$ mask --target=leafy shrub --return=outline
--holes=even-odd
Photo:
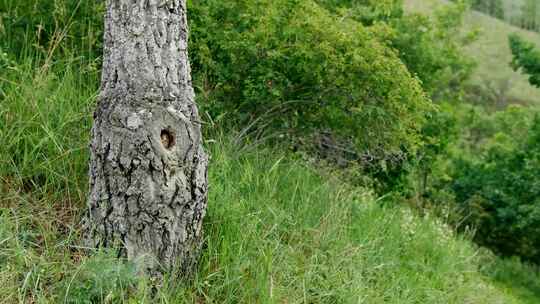
[[[462,33],[461,27],[466,7],[461,1],[454,5],[444,7],[436,11],[432,17],[419,14],[413,14],[393,19],[391,23],[393,30],[390,40],[390,46],[398,50],[399,57],[407,66],[410,71],[422,81],[422,87],[436,100],[452,100],[460,97],[459,95],[463,89],[466,81],[470,78],[474,63],[463,50],[463,46],[475,39],[474,33]]]
[[[437,118],[425,127],[425,134],[432,134],[433,144],[425,144],[420,158],[426,159],[414,166],[414,172],[419,174],[417,184],[411,183],[412,187],[418,187],[416,195],[421,197],[420,206],[434,208],[460,229],[466,231],[474,229],[476,242],[503,256],[518,256],[525,260],[540,263],[540,202],[540,184],[537,179],[540,173],[540,120],[536,110],[521,106],[511,106],[504,110],[490,113],[478,106],[459,104],[450,106],[444,105]]]
[[[462,100],[466,81],[470,78],[474,63],[463,50],[463,46],[475,40],[474,32],[463,32],[461,26],[467,7],[463,1],[457,1],[452,5],[444,6],[436,11],[430,16],[419,14],[403,14],[402,1],[398,0],[378,1],[342,1],[320,0],[321,5],[344,18],[356,20],[365,25],[370,25],[379,40],[395,51],[410,73],[419,78],[423,89],[433,100],[447,109],[435,109],[425,113],[428,118],[421,131],[421,148],[415,153],[404,153],[398,163],[385,161],[389,158],[374,157],[379,166],[370,166],[362,172],[375,176],[383,192],[390,190],[399,191],[407,195],[425,196],[438,189],[430,189],[428,181],[438,159],[443,157],[449,144],[456,138],[455,119],[449,110],[457,100]]]
[[[465,75],[457,49],[453,35],[456,25],[446,20],[456,16],[448,13],[434,21],[417,16],[403,16],[402,0],[375,1],[371,0],[353,1],[320,0],[300,1],[291,0],[269,1],[193,1],[188,4],[192,32],[190,47],[194,81],[202,108],[214,119],[228,115],[231,127],[246,126],[257,120],[259,129],[272,133],[286,133],[290,136],[302,136],[329,130],[334,135],[353,142],[355,150],[373,156],[375,171],[386,180],[400,180],[405,158],[415,158],[416,150],[424,144],[425,137],[421,132],[427,117],[436,114],[424,92],[431,94],[443,87],[448,75]],[[84,56],[96,68],[100,65],[103,1],[23,1],[16,3],[0,0],[0,10],[5,31],[1,33],[4,48],[10,55],[32,44],[45,55],[49,53],[68,53],[78,60]],[[391,166],[385,162],[397,154],[400,162]],[[61,36],[61,43],[54,48]]]
[[[540,52],[536,49],[535,45],[525,40],[516,34],[514,34],[509,37],[510,45],[511,50],[513,55],[512,66],[516,71],[521,69],[523,73],[529,75],[529,80],[530,84],[540,88]]]
[[[274,130],[283,130],[300,135],[327,129],[340,136],[353,139],[358,151],[375,150],[390,153],[416,149],[421,143],[419,134],[425,119],[425,113],[431,109],[430,101],[425,95],[419,81],[411,75],[394,50],[378,40],[385,28],[367,27],[350,18],[342,18],[314,2],[285,0],[275,1],[223,1],[211,0],[207,1],[192,1],[190,7],[192,40],[190,52],[194,71],[194,82],[199,91],[199,100],[204,109],[215,117],[224,113],[233,113],[237,122],[244,124],[274,109],[279,109],[279,114],[265,122]]]
[[[448,137],[442,131],[452,129],[450,125],[441,126],[436,124],[450,122],[434,108],[424,92],[440,100],[458,98],[464,83],[469,78],[473,65],[461,48],[467,41],[459,30],[466,6],[460,3],[438,11],[433,18],[420,15],[404,15],[401,0],[375,1],[337,1],[329,0],[307,1],[254,1],[245,0],[225,3],[218,1],[191,1],[190,14],[192,32],[190,53],[200,105],[215,118],[228,114],[230,124],[251,126],[251,122],[259,122],[260,128],[272,132],[284,132],[294,136],[304,136],[327,131],[347,143],[352,142],[351,150],[355,151],[359,160],[370,159],[369,163],[361,162],[364,172],[376,178],[382,191],[403,189],[405,178],[418,165],[427,170],[447,144],[447,140],[439,147],[437,135]]]
[[[467,215],[465,223],[475,227],[477,231],[475,238],[480,244],[491,248],[500,254],[507,256],[517,255],[525,259],[536,263],[540,263],[540,184],[537,178],[540,174],[540,120],[537,116],[532,121],[523,138],[510,136],[521,132],[515,126],[526,126],[521,123],[515,124],[513,130],[504,132],[502,127],[495,132],[490,139],[484,142],[480,156],[473,156],[465,154],[455,158],[453,178],[451,187],[456,196],[456,200],[462,207]],[[500,120],[495,122],[500,126],[507,122]]]
[[[317,0],[318,3],[330,11],[340,13],[340,12],[344,15],[350,16],[366,25],[371,25],[377,22],[383,21],[387,22],[394,18],[399,18],[403,16],[403,0]]]
[[[213,119],[228,115],[231,127],[242,127],[258,120],[258,129],[273,133],[286,133],[290,136],[302,136],[329,130],[335,135],[353,143],[357,151],[366,152],[382,162],[390,155],[414,155],[414,151],[422,145],[421,131],[427,112],[432,111],[431,103],[424,93],[421,84],[402,62],[401,54],[385,41],[393,29],[379,24],[402,16],[402,2],[393,0],[336,2],[329,0],[231,1],[194,1],[189,2],[189,16],[191,27],[190,55],[192,61],[194,84],[198,90],[198,99],[203,110],[209,113]],[[103,11],[104,3],[100,1],[16,1],[0,0],[0,12],[4,30],[0,32],[0,46],[10,58],[28,55],[56,60],[67,54],[76,61],[73,65],[83,70],[97,70],[100,61]],[[354,10],[355,18],[344,18],[345,10]],[[379,169],[386,166],[375,161]],[[96,90],[97,83],[91,82]],[[30,44],[36,48],[27,49]]]
[[[318,2],[326,8],[339,14],[341,18],[351,18],[361,22],[365,25],[376,25],[380,40],[397,51],[398,56],[406,65],[410,72],[421,80],[423,89],[432,95],[440,97],[451,92],[459,91],[471,74],[473,63],[463,51],[461,47],[475,38],[471,33],[463,33],[461,27],[464,14],[468,8],[463,1],[458,1],[453,5],[444,6],[436,11],[432,16],[420,14],[404,14],[402,0],[373,0],[353,1],[319,0]]]

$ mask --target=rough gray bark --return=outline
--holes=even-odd
[[[141,271],[154,274],[176,267],[188,272],[195,263],[201,246],[202,238],[201,226],[207,203],[207,157],[202,148],[199,117],[194,100],[187,50],[187,36],[186,0],[108,0],[105,21],[104,54],[101,89],[92,132],[90,170],[90,191],[85,229],[85,236],[93,246],[118,248],[120,255],[137,262]]]

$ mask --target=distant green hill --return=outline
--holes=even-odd
[[[505,19],[513,23],[517,21],[521,15],[521,8],[523,5],[524,1],[522,0],[503,0],[504,7]]]
[[[511,52],[508,43],[508,35],[515,32],[530,41],[540,46],[540,34],[515,27],[508,23],[478,12],[473,11],[467,14],[465,21],[465,30],[479,30],[480,34],[477,41],[466,48],[477,62],[478,66],[473,75],[471,84],[485,86],[487,85],[498,90],[506,90],[506,95],[510,103],[533,103],[540,102],[540,90],[531,86],[528,82],[527,77],[518,72],[513,71],[509,65],[511,58]],[[443,0],[405,0],[405,7],[407,12],[418,12],[429,13],[450,2]],[[506,10],[509,12],[516,9],[516,3],[507,0]]]

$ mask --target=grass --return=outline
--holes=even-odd
[[[181,283],[170,277],[154,294],[150,280],[136,277],[132,265],[117,260],[106,252],[87,253],[79,248],[78,220],[83,209],[86,186],[87,139],[97,80],[92,74],[73,73],[77,63],[67,60],[43,74],[31,61],[26,63],[10,76],[13,81],[3,85],[1,138],[2,188],[0,197],[0,303],[93,303],[97,302],[132,303],[463,303],[525,303],[481,270],[482,256],[466,237],[459,236],[435,218],[418,216],[405,207],[379,203],[369,190],[350,187],[333,174],[317,171],[292,155],[269,147],[240,153],[239,148],[231,145],[230,136],[214,133],[206,147],[211,152],[209,212],[205,223],[206,247],[193,282]]]
[[[519,20],[522,14],[522,7],[526,1],[522,0],[503,0],[504,12],[505,14],[504,19],[509,22],[513,24],[515,24],[519,23]]]
[[[466,48],[467,53],[476,61],[478,65],[472,76],[471,85],[489,89],[504,93],[507,103],[534,104],[540,103],[540,90],[530,85],[527,76],[513,70],[510,66],[512,56],[507,37],[512,33],[516,33],[540,47],[540,34],[535,32],[527,31],[511,25],[508,23],[478,12],[473,11],[468,13],[465,19],[465,31],[479,31],[478,39]],[[438,0],[405,0],[405,7],[408,12],[430,13],[434,10],[448,4],[448,1]]]
[[[518,260],[520,259],[513,258],[504,260],[496,259],[484,272],[488,275],[493,278],[494,283],[498,288],[515,297],[521,299],[524,303],[531,304],[538,303],[538,299],[540,298],[540,285],[537,283],[540,282],[540,274],[538,266],[529,265]]]

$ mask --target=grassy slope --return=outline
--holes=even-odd
[[[185,286],[173,280],[158,290],[157,297],[164,303],[488,303],[523,303],[506,291],[496,288],[491,279],[480,272],[481,258],[474,246],[433,218],[420,218],[404,207],[381,206],[366,189],[350,188],[330,174],[321,175],[300,161],[279,151],[263,150],[239,153],[223,135],[214,134],[215,142],[207,144],[212,156],[210,172],[210,206],[205,228],[207,232],[207,246],[195,281]],[[64,63],[43,72],[30,62],[18,66],[9,76],[12,82],[2,84],[0,140],[3,144],[1,152],[0,237],[0,303],[28,302],[39,303],[105,301],[149,303],[150,286],[147,280],[136,280],[131,266],[119,263],[106,252],[88,256],[78,248],[78,221],[84,202],[87,153],[85,149],[97,77],[73,72],[75,69]]]
[[[472,83],[476,85],[485,85],[486,81],[499,88],[507,82],[511,85],[507,94],[511,102],[524,103],[540,103],[540,90],[530,85],[527,80],[527,77],[518,72],[513,71],[509,64],[512,60],[512,56],[508,43],[508,36],[512,33],[517,33],[528,40],[535,43],[540,47],[540,34],[520,29],[502,21],[478,12],[470,12],[465,19],[466,30],[479,30],[480,34],[477,41],[466,48],[478,64],[477,68],[472,79]],[[415,12],[428,13],[448,2],[447,1],[435,0],[405,0],[406,9],[410,12]]]
[[[523,0],[503,0],[504,9],[505,13],[505,20],[512,22],[512,21],[517,22],[518,19],[522,12],[521,9],[525,1]]]

